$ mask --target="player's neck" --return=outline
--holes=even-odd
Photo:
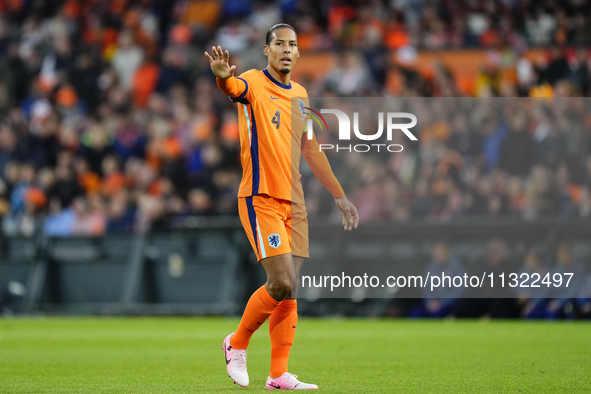
[[[281,83],[285,85],[289,85],[290,84],[290,80],[291,72],[284,74],[275,70],[274,68],[268,65],[266,68],[270,75],[276,80]]]

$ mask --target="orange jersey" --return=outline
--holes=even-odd
[[[265,194],[275,198],[304,204],[304,197],[299,169],[302,152],[314,170],[314,164],[310,163],[309,156],[320,163],[321,170],[313,172],[320,178],[329,178],[329,190],[337,197],[344,194],[332,172],[324,154],[320,152],[315,138],[311,140],[303,138],[307,116],[305,108],[309,106],[307,91],[300,85],[292,80],[289,85],[283,84],[273,78],[267,70],[252,70],[242,73],[237,79],[243,81],[245,88],[238,97],[234,96],[231,100],[238,103],[238,109],[243,175],[240,185],[238,197],[248,197],[261,194]],[[292,119],[292,98],[299,98],[293,112],[296,117]],[[326,176],[319,176],[317,172],[322,172]]]

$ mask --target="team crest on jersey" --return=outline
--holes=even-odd
[[[279,235],[275,233],[268,235],[268,241],[270,246],[273,248],[277,249],[281,244],[281,239]]]
[[[305,118],[306,114],[306,109],[305,104],[302,99],[299,99],[298,103],[299,105],[299,109],[303,117],[304,116]]]

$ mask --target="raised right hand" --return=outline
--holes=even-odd
[[[205,55],[210,62],[211,69],[215,76],[221,79],[225,79],[229,78],[234,75],[235,65],[229,66],[229,51],[227,50],[224,52],[220,46],[214,47],[213,45],[212,49],[213,53],[213,58],[206,50]]]

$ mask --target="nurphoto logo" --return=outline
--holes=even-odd
[[[323,131],[322,123],[328,131],[327,123],[322,114],[324,113],[336,115],[339,126],[339,131],[338,133],[340,141],[348,141],[352,139],[351,128],[356,138],[365,141],[375,141],[381,138],[384,133],[384,112],[378,112],[378,130],[373,134],[362,134],[359,128],[359,112],[353,112],[353,127],[351,127],[351,122],[349,117],[345,112],[334,109],[321,109],[319,112],[308,107],[303,108],[310,111],[305,114],[310,116],[307,121],[307,138],[312,140],[313,120],[317,123]],[[417,125],[417,117],[411,113],[403,112],[387,112],[385,116],[386,120],[386,140],[392,141],[393,132],[397,130],[401,131],[412,141],[419,141],[416,137],[409,129]],[[382,147],[389,152],[393,153],[400,152],[404,149],[402,145],[398,144],[351,144],[347,145],[319,144],[320,151],[334,149],[338,152],[343,150],[351,152],[353,151],[363,153],[375,149],[378,153]],[[407,119],[411,122],[403,123],[395,123],[395,119]]]

